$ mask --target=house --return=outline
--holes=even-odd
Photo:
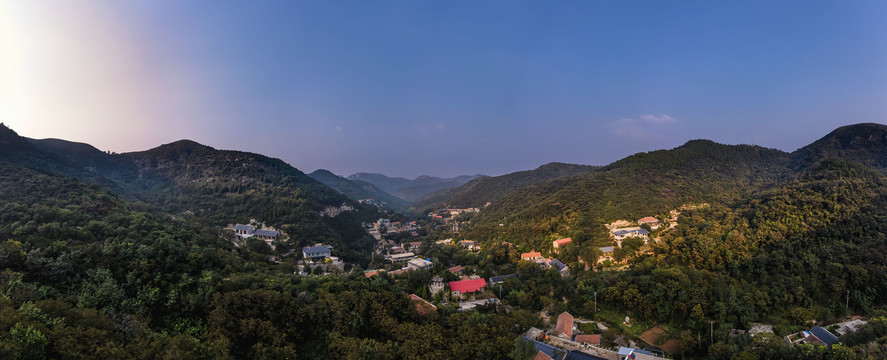
[[[307,260],[309,259],[311,260],[322,259],[331,256],[330,248],[326,246],[320,245],[316,245],[311,247],[303,247],[302,252],[303,250],[303,258]]]
[[[470,240],[463,240],[458,242],[463,247],[469,250],[475,251],[480,250],[480,246],[479,242]]]
[[[655,229],[659,227],[660,223],[660,221],[654,217],[648,217],[645,217],[638,220],[638,225],[648,225],[653,229]]]
[[[625,228],[613,230],[611,234],[613,235],[616,240],[620,242],[626,238],[631,237],[639,237],[643,238],[646,242],[648,239],[649,231],[642,228]]]
[[[422,245],[422,242],[420,241],[416,241],[414,242],[409,242],[407,245],[408,247],[411,251],[418,247]]]
[[[540,350],[540,351],[537,352],[537,355],[532,359],[535,360],[553,360],[551,356],[548,355]]]
[[[411,252],[403,252],[405,253],[401,253],[390,255],[386,255],[386,259],[392,262],[393,263],[395,262],[408,261],[414,258],[415,258],[415,254]]]
[[[280,236],[280,232],[275,230],[255,230],[254,235],[254,236],[258,238],[266,241],[270,241],[277,240]]]
[[[250,225],[239,224],[235,224],[234,229],[235,235],[242,238],[246,238],[253,237],[255,233],[256,228]]]
[[[612,260],[615,249],[615,248],[611,246],[606,246],[608,247],[599,247],[602,253],[602,256],[598,258],[598,263],[602,263],[608,260]]]
[[[582,344],[599,345],[601,344],[601,335],[597,334],[592,335],[586,334],[582,334],[580,335],[576,335],[575,342]]]
[[[391,248],[390,248],[388,252],[389,255],[400,254],[405,253],[406,251],[403,247],[399,246],[395,246]]]
[[[430,261],[423,259],[419,258],[415,258],[408,261],[408,266],[416,270],[430,269],[433,265],[434,264]]]
[[[573,316],[567,312],[563,312],[558,316],[557,321],[555,332],[556,335],[562,335],[569,339],[572,339],[573,327]]]
[[[572,238],[562,238],[564,239],[555,240],[553,243],[553,247],[555,252],[558,252],[560,248],[561,248],[572,242]]]
[[[411,271],[415,270],[414,269],[410,267],[406,267],[398,270],[395,270],[388,273],[392,276],[402,275],[401,274]]]
[[[463,269],[464,268],[460,265],[455,266],[450,268],[448,268],[448,271],[454,274],[456,274],[458,275],[462,273]]]
[[[466,294],[482,291],[487,284],[484,279],[471,279],[469,280],[453,281],[449,283],[450,290],[451,296],[458,299],[462,299]]]
[[[504,275],[494,276],[489,279],[489,284],[491,285],[504,283],[505,279],[516,276],[516,274],[507,274],[509,275]]]
[[[368,270],[364,272],[364,276],[368,278],[375,276],[379,274],[379,270]]]
[[[528,253],[522,253],[521,256],[521,260],[534,261],[543,259],[542,254],[539,252],[532,251]]]
[[[569,267],[557,259],[549,259],[548,262],[549,266],[553,267],[553,268],[557,269],[561,276],[569,276],[570,272]]]
[[[825,345],[830,346],[833,344],[838,342],[838,338],[827,330],[819,326],[815,326],[808,331]]]

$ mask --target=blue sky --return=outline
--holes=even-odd
[[[419,175],[500,174],[533,168],[552,161],[602,165],[634,153],[678,146],[691,139],[705,138],[728,144],[748,143],[792,151],[843,125],[887,120],[887,1],[578,1],[574,2],[468,1],[89,1],[75,2],[14,0],[0,5],[0,24],[1,75],[14,80],[0,86],[0,115],[7,124],[29,138],[55,137],[90,143],[104,150],[125,151],[142,150],[186,137],[217,148],[244,150],[279,157],[307,173],[321,167],[345,176],[358,171],[412,177]]]

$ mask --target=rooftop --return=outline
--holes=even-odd
[[[483,289],[487,282],[483,279],[470,279],[472,280],[453,281],[449,282],[450,290],[453,291],[458,291],[461,293],[475,292]]]
[[[561,246],[569,243],[573,240],[570,238],[564,238],[562,239],[557,240],[553,243],[555,243],[559,246]]]

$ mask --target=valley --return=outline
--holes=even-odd
[[[99,352],[121,358],[311,358],[372,359],[531,358],[540,354],[565,359],[796,359],[887,358],[887,126],[876,124],[847,125],[794,152],[694,139],[677,148],[639,153],[602,166],[555,163],[499,176],[469,175],[446,178],[421,176],[413,180],[369,173],[341,176],[322,169],[307,174],[281,160],[250,152],[219,150],[187,139],[132,153],[105,153],[90,145],[57,139],[28,139],[0,125],[0,331],[0,358],[36,354],[36,358],[86,358]]]

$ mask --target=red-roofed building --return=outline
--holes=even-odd
[[[482,290],[486,285],[486,281],[483,279],[473,279],[471,280],[453,281],[449,283],[450,290],[453,297],[461,299],[465,294],[477,292]]]
[[[538,351],[537,355],[532,359],[535,360],[553,360],[552,358],[543,352],[542,351]]]
[[[638,224],[641,225],[648,224],[652,229],[656,229],[660,225],[660,221],[654,217],[648,217],[650,216],[646,217],[645,217],[638,220]]]
[[[558,249],[563,247],[572,242],[572,238],[562,238],[564,239],[555,240],[553,243],[553,247],[556,253]]]
[[[532,251],[528,253],[522,253],[521,255],[521,259],[524,260],[532,261],[541,260],[543,259],[542,254],[539,252]]]
[[[373,276],[378,275],[378,271],[376,270],[371,270],[373,271],[368,271],[363,275],[368,278]]]
[[[458,265],[448,269],[448,271],[454,274],[461,274],[463,269],[464,268],[460,265]]]
[[[573,316],[565,311],[558,316],[557,321],[556,329],[555,331],[556,335],[565,335],[568,339],[572,339],[573,323]]]
[[[592,335],[583,334],[581,335],[576,335],[575,342],[593,345],[600,345],[601,343],[601,335],[596,334]]]

